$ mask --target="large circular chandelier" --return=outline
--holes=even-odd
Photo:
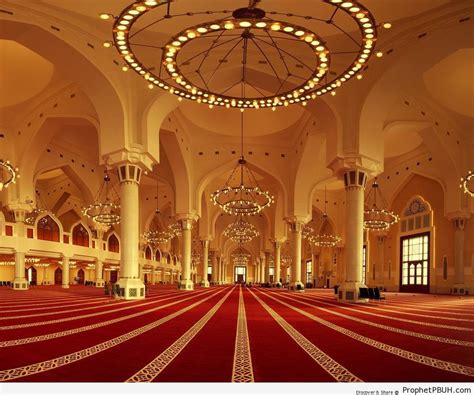
[[[165,227],[163,223],[164,222],[159,207],[159,185],[157,180],[156,201],[157,205],[152,219],[148,230],[144,232],[142,236],[147,242],[149,244],[153,246],[160,244],[166,243],[171,240],[175,236],[175,232],[169,227]]]
[[[319,228],[320,229],[318,234],[312,234],[307,237],[309,242],[319,247],[335,247],[341,242],[342,238],[329,232],[330,225],[327,213],[327,190],[325,186],[324,203],[324,212],[321,218],[322,220],[321,224]]]
[[[107,226],[115,225],[120,223],[120,206],[116,202],[118,199],[118,194],[110,187],[111,179],[106,169],[101,187],[99,189],[94,202],[82,210],[83,214],[89,218],[95,223]]]
[[[399,221],[399,216],[386,208],[387,204],[380,191],[379,185],[376,178],[375,178],[372,184],[372,187],[365,199],[365,206],[367,207],[364,211],[364,228],[369,230],[382,231],[387,229]],[[379,196],[379,202],[377,202],[377,196]]]
[[[217,6],[213,9],[203,9],[202,2],[193,1],[179,2],[152,0],[133,1],[116,17],[113,26],[113,44],[125,62],[124,70],[131,68],[146,80],[150,88],[157,86],[179,97],[214,106],[242,108],[274,108],[291,104],[302,103],[328,93],[332,93],[343,84],[358,74],[365,66],[373,53],[377,36],[376,22],[369,10],[358,1],[328,0],[315,0],[311,9],[294,13],[287,9],[257,9],[258,0],[241,2],[248,7],[226,10]],[[226,74],[236,63],[245,70],[241,78],[249,88],[246,95],[240,95],[234,87],[241,81],[224,82]],[[275,77],[274,87],[259,88],[245,71],[250,69],[260,71]],[[164,39],[160,33],[176,26],[186,26],[186,19],[201,17],[201,22],[180,30],[171,37]],[[109,19],[110,14],[102,14],[103,19]],[[325,31],[325,38],[317,32]]]
[[[236,242],[240,244],[245,243],[250,241],[259,235],[257,228],[252,224],[243,219],[240,215],[235,222],[227,226],[224,230],[223,234],[227,237]]]
[[[8,160],[6,161],[0,158],[0,192],[5,188],[12,184],[15,184],[17,179],[20,177],[19,173],[19,169],[14,167]]]
[[[461,182],[460,186],[464,193],[468,194],[469,196],[474,197],[474,174],[470,169],[465,177],[461,178]]]
[[[241,156],[222,189],[219,189],[212,193],[211,197],[211,201],[225,212],[232,215],[255,215],[271,205],[274,201],[274,197],[269,192],[262,189],[258,184],[256,178],[244,158],[243,144],[244,122],[243,113],[241,113]]]
[[[182,232],[182,230],[181,225],[177,222],[173,222],[175,223],[171,223],[168,227],[169,232],[172,234],[173,234],[174,237],[181,236]]]

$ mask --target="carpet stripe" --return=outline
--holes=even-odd
[[[300,347],[319,365],[337,381],[340,382],[361,382],[362,380],[353,374],[317,347],[277,313],[253,292],[249,290],[252,295],[262,306]]]
[[[439,369],[472,377],[474,377],[474,368],[467,366],[433,358],[412,352],[392,346],[361,335],[320,318],[297,307],[293,306],[266,293],[266,296],[289,308],[307,317],[312,320],[332,329],[351,338],[378,349],[418,363]]]
[[[188,344],[201,330],[214,315],[234,290],[233,287],[222,299],[197,322],[187,331],[170,346],[151,362],[139,371],[125,381],[127,382],[151,382],[179,355]]]
[[[178,304],[190,299],[212,292],[208,291],[203,293],[195,294],[192,296],[154,308],[140,312],[110,320],[97,323],[73,329],[26,338],[4,341],[0,342],[0,348],[10,347],[54,339],[75,334],[84,332],[106,326],[154,312],[170,306]],[[137,306],[139,307],[144,306],[144,304]],[[160,302],[164,300],[166,299],[161,299]]]
[[[210,299],[223,291],[223,289],[203,299],[173,313],[158,320],[127,333],[109,340],[85,349],[56,358],[41,362],[17,368],[9,369],[0,371],[0,382],[8,381],[58,368],[62,366],[67,365],[100,353],[136,337],[153,329],[179,316]]]
[[[252,363],[247,323],[245,305],[242,289],[241,287],[239,290],[239,307],[238,314],[234,356],[232,374],[232,382],[254,382],[254,379]]]

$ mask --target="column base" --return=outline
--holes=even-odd
[[[300,281],[292,281],[294,282],[290,282],[289,287],[289,291],[302,292],[304,291],[304,284]]]
[[[275,282],[271,285],[276,288],[281,288],[282,286],[283,285],[279,282]]]
[[[115,286],[120,288],[118,293],[117,298],[128,300],[136,300],[145,298],[145,285],[140,279],[122,278],[117,281]]]
[[[179,289],[184,290],[194,290],[194,284],[191,280],[187,279],[189,280],[181,280],[179,285]]]
[[[69,284],[62,284],[61,288],[66,289],[68,289],[70,287]]]
[[[340,287],[339,285],[337,298],[339,302],[361,303],[365,303],[369,302],[369,298],[359,297],[361,287],[367,289],[367,286],[365,284],[357,282],[343,282]]]
[[[465,295],[467,292],[466,288],[464,284],[454,284],[452,289],[452,293],[455,295]]]
[[[99,288],[103,288],[105,285],[105,280],[101,279],[97,280],[96,279],[95,286],[95,287]]]
[[[12,285],[14,290],[21,290],[23,291],[28,290],[29,287],[28,282],[25,278],[16,278],[13,282],[13,284]]]
[[[201,281],[201,287],[208,288],[210,287],[210,285],[209,281]]]

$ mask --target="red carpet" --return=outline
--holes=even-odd
[[[308,290],[303,293],[290,293],[286,291],[232,286],[196,290],[191,292],[179,291],[174,286],[152,286],[145,301],[117,301],[104,296],[103,290],[79,285],[66,290],[55,286],[40,286],[23,293],[0,287],[0,381],[47,382],[228,382],[232,381],[279,382],[389,381],[408,382],[437,382],[474,381],[474,298],[427,295],[387,294],[387,301],[360,305],[338,303],[329,290]]]

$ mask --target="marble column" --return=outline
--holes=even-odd
[[[70,258],[66,256],[62,256],[62,288],[69,288],[70,280]]]
[[[118,174],[120,183],[121,209],[121,221],[120,225],[121,231],[121,241],[120,252],[121,256],[120,267],[120,277],[117,283],[120,288],[120,297],[127,300],[141,299],[145,299],[145,286],[139,275],[139,186],[142,170],[138,165],[127,163],[118,166]]]
[[[316,288],[318,287],[319,273],[318,255],[313,253],[312,256],[312,279],[313,287]]]
[[[340,285],[338,297],[340,301],[357,302],[367,302],[368,299],[359,298],[359,289],[367,287],[362,281],[362,265],[363,243],[363,227],[364,205],[364,191],[367,180],[367,176],[364,171],[357,169],[351,169],[344,174],[345,194],[346,207],[344,216],[345,220],[345,281]]]
[[[218,260],[217,251],[212,251],[211,260],[212,265],[212,269],[211,280],[214,285],[217,285],[218,283]]]
[[[264,255],[265,265],[265,278],[264,282],[270,284],[270,251],[265,251]]]
[[[31,211],[30,205],[15,205],[15,207],[10,206],[10,210],[13,212],[15,221],[16,222],[15,226],[16,236],[20,241],[18,244],[19,249],[15,253],[15,274],[13,282],[13,289],[18,291],[19,290],[23,291],[28,290],[29,285],[27,280],[25,276],[25,251],[21,248],[22,244],[21,239],[26,238],[26,230],[25,221],[27,213]]]
[[[384,276],[385,266],[385,255],[384,251],[385,247],[385,241],[387,236],[382,234],[376,236],[376,250],[377,258],[375,261],[375,268],[373,265],[371,270],[375,270],[375,286],[385,286]]]
[[[103,278],[103,262],[99,259],[97,258],[95,261],[95,281],[96,287],[104,287],[105,282]]]
[[[467,219],[466,217],[457,217],[452,219],[455,227],[454,240],[454,269],[455,274],[454,278],[453,291],[454,294],[465,294],[466,292],[465,282],[464,275],[464,248],[465,234],[464,230]]]
[[[305,222],[294,220],[290,224],[290,229],[293,234],[293,255],[291,265],[290,280],[289,291],[304,291],[304,285],[301,281],[301,260],[302,252],[301,254],[302,246],[302,229]]]
[[[189,291],[194,289],[194,284],[191,277],[191,269],[192,235],[191,233],[195,217],[185,214],[179,216],[179,220],[181,225],[182,231],[182,263],[181,261],[182,268],[180,285],[180,289]]]
[[[208,270],[209,252],[209,248],[210,240],[206,239],[202,239],[204,240],[201,240],[202,246],[202,275],[201,286],[206,288],[210,286],[208,279]]]
[[[153,266],[151,270],[151,285],[155,285],[156,283],[156,275],[155,266]]]
[[[279,287],[282,285],[280,279],[282,278],[281,271],[281,242],[279,241],[275,241],[274,244],[274,278],[273,285],[277,287]]]

